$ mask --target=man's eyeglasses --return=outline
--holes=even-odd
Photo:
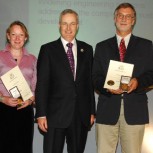
[[[116,15],[119,19],[123,19],[124,18],[128,20],[130,20],[135,17],[129,14],[125,15],[124,15],[120,13]]]

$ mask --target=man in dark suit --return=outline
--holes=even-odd
[[[97,145],[97,153],[114,153],[119,139],[121,144],[122,153],[140,153],[144,134],[145,124],[149,122],[147,101],[147,97],[145,89],[153,84],[153,50],[152,41],[138,37],[133,35],[132,32],[133,27],[136,21],[136,12],[134,8],[131,4],[127,3],[121,3],[116,9],[114,13],[114,20],[116,27],[116,36],[103,41],[97,44],[95,51],[93,67],[93,79],[95,88],[99,95],[96,117],[96,123]],[[122,56],[119,50],[119,45],[122,38],[124,38],[126,50],[123,62],[127,63],[134,64],[134,68],[132,77],[128,85],[128,91],[124,93],[122,89],[112,90],[114,89],[104,89],[104,85],[110,60],[120,61]]]
[[[92,46],[82,41],[76,40],[75,37],[79,27],[79,23],[78,14],[74,11],[70,9],[66,9],[61,13],[59,21],[59,28],[61,36],[58,40],[51,42],[41,46],[40,52],[38,58],[38,62],[37,66],[38,72],[38,79],[36,89],[36,116],[38,123],[39,127],[44,133],[44,153],[62,153],[64,145],[66,138],[67,145],[67,149],[69,153],[83,153],[85,148],[86,141],[88,132],[94,122],[95,109],[94,90],[92,84],[92,69],[93,51]]]

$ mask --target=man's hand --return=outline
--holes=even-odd
[[[110,92],[112,94],[122,94],[124,92],[120,89],[115,90],[111,89],[107,89],[109,93]]]
[[[136,78],[132,78],[134,79],[131,79],[130,84],[129,82],[128,86],[129,89],[127,93],[130,93],[138,87],[138,82]]]
[[[38,125],[40,129],[44,132],[47,132],[48,127],[47,122],[47,121],[46,117],[41,117],[37,118]]]
[[[91,115],[90,121],[91,127],[93,125],[95,120],[95,116],[93,115]]]

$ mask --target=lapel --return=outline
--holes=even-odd
[[[80,73],[83,66],[83,64],[85,56],[85,50],[83,45],[80,44],[82,43],[77,40],[76,41],[77,45],[77,63],[76,76],[76,81],[79,79]]]
[[[126,62],[129,58],[130,56],[131,58],[131,53],[132,55],[135,50],[134,48],[136,45],[136,41],[137,43],[136,39],[137,41],[136,36],[132,35],[131,35],[128,46],[127,45],[127,50],[125,56],[125,60]]]
[[[115,36],[111,38],[110,37],[108,44],[109,42],[110,51],[109,49],[110,53],[111,59],[114,60],[120,61],[120,57],[119,52],[117,40],[116,36]]]

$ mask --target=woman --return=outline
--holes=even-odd
[[[35,99],[34,96],[27,100],[22,102],[22,106],[18,108],[17,105],[17,99],[12,97],[6,89],[1,80],[0,81],[0,153],[32,153],[33,134],[34,122],[34,118],[33,105],[32,105]],[[14,22],[10,24],[10,25],[6,31],[7,44],[5,49],[1,51],[0,52],[0,76],[1,76],[13,68],[18,65],[30,88],[34,95],[36,80],[36,64],[37,60],[35,56],[31,54],[30,55],[24,47],[29,38],[29,35],[27,29],[23,23],[19,21],[14,21]]]

